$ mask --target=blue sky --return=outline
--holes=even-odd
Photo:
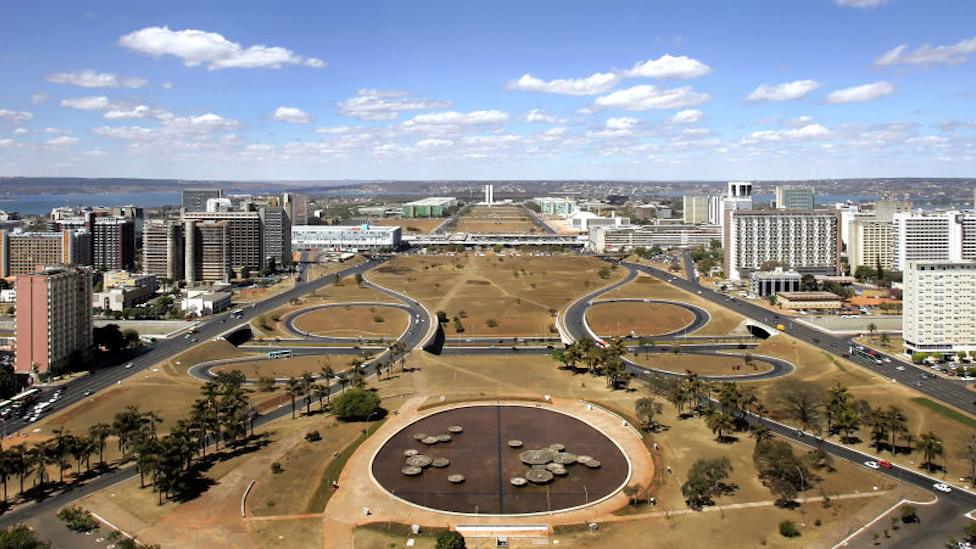
[[[976,176],[976,4],[968,0],[610,1],[326,2],[284,6],[265,2],[37,2],[6,5],[0,31],[0,175],[50,175],[250,179],[449,178],[791,179],[887,176]]]

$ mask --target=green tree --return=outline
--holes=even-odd
[[[735,425],[735,418],[731,415],[721,410],[711,410],[705,418],[707,427],[716,435],[718,441],[722,442],[726,440],[729,433],[733,432]]]
[[[681,487],[682,494],[691,508],[699,511],[704,506],[713,504],[713,498],[723,493],[729,488],[724,482],[732,471],[732,465],[728,458],[722,457],[712,459],[700,458],[694,462],[688,474],[687,480]]]
[[[40,540],[32,529],[24,524],[16,524],[7,528],[0,530],[0,547],[14,549],[47,549],[51,547],[50,543]]]
[[[656,422],[655,418],[661,414],[663,410],[663,405],[650,397],[641,397],[635,403],[635,414],[642,429],[652,431],[656,426]]]
[[[943,441],[933,432],[930,431],[921,435],[917,444],[917,448],[922,454],[924,459],[923,464],[930,472],[936,467],[935,459],[942,456],[944,453]]]
[[[436,549],[465,549],[466,547],[464,536],[455,531],[445,531],[437,534],[435,545]]]
[[[818,479],[809,469],[805,460],[795,454],[789,444],[782,440],[770,439],[756,445],[753,456],[753,461],[760,479],[780,503],[788,503],[794,500],[798,494],[813,487]]]
[[[375,415],[380,412],[380,398],[374,392],[359,388],[354,388],[338,396],[331,404],[331,408],[336,417],[343,420],[363,420]]]

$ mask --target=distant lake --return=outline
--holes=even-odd
[[[181,202],[181,193],[177,191],[159,191],[155,192],[88,193],[80,193],[12,196],[0,198],[0,210],[20,212],[22,214],[35,215],[49,213],[52,208],[66,206],[118,206],[133,205],[142,207],[179,206]]]

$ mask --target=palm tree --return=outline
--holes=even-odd
[[[295,419],[295,410],[296,398],[302,396],[302,392],[301,381],[291,376],[286,383],[286,393],[291,397],[292,418]]]
[[[3,503],[6,504],[7,500],[7,483],[9,475],[13,472],[14,463],[13,462],[13,457],[10,451],[0,449],[0,479],[2,479],[3,487]]]
[[[887,430],[888,426],[887,415],[882,409],[878,408],[870,410],[863,421],[871,428],[871,435],[877,451],[880,452],[880,444],[887,439]]]
[[[10,448],[8,452],[10,456],[11,470],[19,475],[19,493],[24,493],[24,482],[25,478],[32,470],[32,464],[30,450],[23,444],[19,444]]]
[[[104,452],[106,444],[106,440],[112,431],[112,427],[105,423],[97,423],[89,427],[88,433],[90,438],[97,446],[99,457],[99,464],[104,466]]]
[[[867,328],[871,336],[875,335],[878,329],[876,324],[872,322],[868,324]]]
[[[314,383],[314,378],[310,372],[304,372],[301,376],[301,385],[305,397],[306,409],[306,415],[310,415],[310,409],[312,394],[312,387]]]
[[[935,465],[934,461],[936,457],[942,456],[944,452],[943,442],[935,433],[931,431],[920,436],[916,448],[922,452],[924,460],[923,465],[931,472]]]
[[[758,447],[760,445],[771,438],[772,434],[768,428],[762,425],[754,424],[750,429],[750,436],[754,438]]]
[[[907,423],[907,419],[904,413],[898,408],[891,405],[886,413],[886,426],[890,434],[891,440],[891,450],[894,455],[896,452],[896,438],[908,430]]]
[[[716,435],[718,440],[721,441],[725,439],[726,433],[730,433],[734,429],[735,423],[734,417],[724,411],[718,410],[714,410],[706,416],[706,424],[711,431]]]

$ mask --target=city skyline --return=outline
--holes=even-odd
[[[425,3],[423,11],[395,3],[322,6],[284,13],[268,7],[209,4],[203,7],[100,4],[97,10],[66,3],[11,7],[0,26],[7,38],[0,60],[0,175],[47,176],[286,179],[451,178],[801,179],[823,177],[970,176],[976,161],[976,90],[971,62],[976,40],[969,26],[976,8],[964,2],[928,3],[878,0],[813,0],[785,8],[775,1],[732,6],[711,2],[609,3],[596,10],[583,3],[476,4]]]

